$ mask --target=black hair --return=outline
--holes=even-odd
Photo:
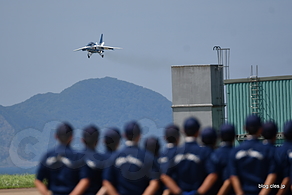
[[[110,128],[112,129],[108,129],[104,137],[104,142],[105,146],[108,151],[115,151],[117,149],[119,142],[121,138],[121,135],[118,129],[114,128]]]
[[[158,156],[159,155],[160,145],[158,138],[152,136],[150,137],[149,137],[145,140],[144,145],[145,149],[151,152],[154,156]]]
[[[84,142],[87,147],[94,148],[98,140],[99,136],[99,131],[98,127],[97,127],[93,125],[89,125],[91,126],[87,126],[83,131],[83,138]]]
[[[65,122],[61,124],[57,127],[56,131],[56,135],[60,143],[65,144],[67,144],[70,139],[73,135],[73,129],[71,125],[67,122]]]
[[[165,138],[168,143],[177,143],[179,140],[180,136],[179,127],[175,125],[168,125],[165,129]]]
[[[262,135],[265,139],[269,140],[275,138],[278,132],[278,130],[277,125],[272,121],[268,121],[270,122],[266,122],[263,126],[262,129],[263,127]]]
[[[292,119],[291,121],[287,121],[284,125],[284,132],[283,130],[284,138],[288,141],[292,141]]]

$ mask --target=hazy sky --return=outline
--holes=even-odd
[[[140,1],[134,0],[112,1],[62,1],[58,0],[44,1],[1,0],[0,8],[0,105],[6,106],[19,103],[39,93],[53,92],[57,93],[79,81],[90,78],[102,78],[108,76],[133,83],[153,90],[160,93],[171,100],[171,65],[200,64],[217,64],[216,52],[212,50],[213,46],[218,45],[230,48],[230,78],[245,78],[250,76],[250,65],[259,65],[259,76],[292,75],[292,0],[286,0],[273,1],[267,0],[256,0],[236,1],[232,0],[208,1],[188,0],[190,1],[156,0]],[[97,54],[93,54],[89,60],[85,51],[73,52],[74,49],[81,47],[92,41],[99,41],[100,33],[104,34],[105,45],[122,47],[124,50],[108,51],[103,59]]]

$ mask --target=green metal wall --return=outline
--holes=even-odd
[[[277,124],[280,132],[282,132],[284,123],[288,120],[292,120],[292,79],[282,80],[266,80],[259,78],[258,84],[259,92],[259,113],[263,120],[264,121],[273,119]],[[243,129],[245,117],[251,113],[250,82],[238,82],[238,80],[232,84],[232,81],[226,82],[225,80],[227,99],[227,121],[232,123],[236,125],[237,130],[237,134],[244,134],[246,133]]]

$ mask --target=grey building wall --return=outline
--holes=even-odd
[[[202,128],[209,126],[212,126],[218,129],[224,121],[224,99],[223,76],[223,65],[188,65],[184,66],[171,66],[172,78],[172,98],[173,119],[174,123],[178,125],[182,128],[184,120],[190,116],[194,116],[200,120]]]

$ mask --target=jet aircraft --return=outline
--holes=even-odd
[[[81,51],[86,51],[88,52],[87,56],[88,56],[89,59],[93,53],[98,53],[103,59],[104,55],[105,54],[103,54],[105,50],[110,50],[119,49],[123,49],[118,47],[104,46],[103,38],[103,34],[102,33],[100,39],[99,43],[95,42],[97,43],[91,42],[85,46],[74,50],[74,51],[78,51],[83,50]]]

